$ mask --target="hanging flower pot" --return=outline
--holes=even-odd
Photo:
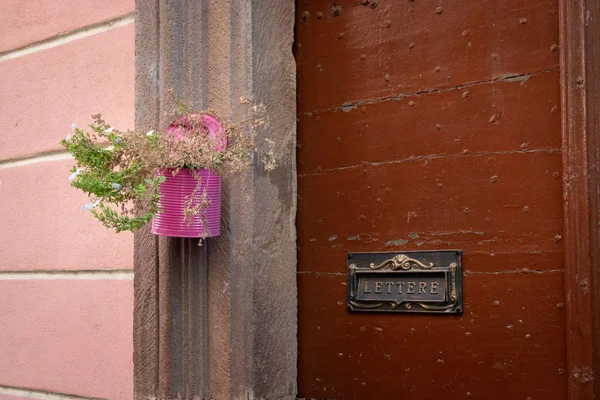
[[[164,236],[206,238],[220,235],[221,185],[221,174],[239,173],[249,166],[260,165],[265,172],[276,168],[275,145],[270,139],[259,140],[257,132],[268,127],[265,105],[253,103],[243,96],[239,105],[245,108],[244,117],[234,122],[205,113],[187,112],[188,107],[181,103],[173,115],[173,123],[162,131],[121,131],[109,125],[98,115],[94,115],[89,130],[72,125],[73,132],[60,142],[72,155],[75,161],[69,177],[72,186],[88,194],[90,202],[83,207],[105,226],[118,232],[133,231],[151,223],[151,232]]]
[[[208,169],[173,168],[160,171],[165,178],[160,185],[159,192],[161,197],[158,203],[160,210],[152,222],[152,233],[163,236],[180,237],[211,237],[220,236],[221,185],[221,178],[219,174]],[[227,143],[223,127],[215,118],[208,114],[191,114],[180,118],[168,128],[167,135],[174,135],[175,142],[186,140],[186,135],[198,125],[202,125],[206,130],[206,134],[215,141],[214,150],[218,152],[225,150]],[[196,213],[189,213],[193,209]]]
[[[190,170],[186,168],[162,170],[166,180],[161,184],[159,191],[161,198],[158,203],[160,210],[152,222],[152,233],[163,236],[180,237],[212,237],[220,235],[221,187],[221,176],[207,169]],[[201,211],[196,215],[186,217],[186,203],[188,208],[197,208]]]

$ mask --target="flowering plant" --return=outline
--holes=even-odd
[[[165,181],[164,170],[171,170],[174,175],[183,167],[194,171],[200,167],[224,174],[224,164],[228,173],[237,172],[249,166],[257,155],[265,170],[270,170],[276,167],[273,142],[267,139],[265,149],[259,149],[256,144],[257,129],[268,126],[265,106],[253,104],[247,99],[241,97],[240,102],[249,108],[248,116],[236,123],[219,118],[212,112],[191,112],[188,106],[182,105],[173,113],[173,123],[164,131],[120,131],[107,123],[98,115],[94,115],[89,131],[72,125],[73,133],[60,142],[72,155],[76,163],[69,178],[73,186],[89,195],[91,201],[82,207],[90,211],[106,228],[113,228],[118,232],[137,229],[149,222],[160,212],[160,184]],[[193,192],[192,197],[202,198],[200,203],[191,198],[186,203],[184,213],[187,220],[202,213],[207,206],[205,194]],[[216,135],[206,121],[213,121],[219,128]]]

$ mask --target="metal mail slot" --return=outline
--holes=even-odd
[[[349,310],[353,312],[431,313],[444,314],[461,314],[463,309],[462,304],[462,250],[443,250],[439,251],[355,253],[348,254],[347,262],[348,276],[348,297],[347,302]]]

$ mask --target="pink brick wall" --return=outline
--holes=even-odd
[[[113,234],[107,230],[90,215],[89,211],[85,211],[80,207],[87,203],[87,196],[71,187],[68,179],[69,169],[74,163],[70,160],[46,162],[4,169],[0,169],[0,214],[2,242],[0,249],[0,271],[49,270],[115,269],[132,268],[132,239],[130,233]]]
[[[57,143],[71,132],[71,123],[83,126],[89,123],[91,114],[101,112],[105,119],[121,129],[132,128],[134,111],[134,47],[133,0],[100,2],[87,0],[33,1],[8,0],[3,2],[0,19],[0,208],[0,399],[39,398],[40,394],[75,396],[86,398],[129,399],[133,397],[132,327],[133,289],[132,273],[133,243],[131,234],[115,234],[105,229],[80,208],[88,199],[69,185],[68,176],[72,162]]]
[[[131,317],[133,289],[131,280],[77,280],[0,280],[0,303],[2,307],[2,317],[0,321],[0,341],[3,355],[0,359],[1,383],[16,387],[40,389],[89,397],[113,399],[132,399],[132,375],[132,321]]]
[[[134,82],[134,26],[129,25],[18,58],[0,62],[0,110],[0,122],[3,132],[0,136],[0,159],[27,156],[41,152],[57,149],[58,141],[70,133],[72,123],[76,122],[78,126],[86,126],[91,120],[90,115],[101,112],[106,121],[123,128],[132,127]]]
[[[57,1],[41,0],[3,0],[0,16],[0,52],[25,46],[61,34],[86,27],[104,21],[111,20],[132,12],[134,8],[134,0],[61,0]]]

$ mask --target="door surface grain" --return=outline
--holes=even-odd
[[[565,342],[561,126],[558,39],[558,2],[549,0],[459,1],[405,0],[297,0],[295,49],[298,72],[298,171],[299,397],[323,399],[565,399],[567,386]],[[464,315],[446,316],[349,313],[346,308],[346,256],[348,252],[428,250],[463,249]]]

